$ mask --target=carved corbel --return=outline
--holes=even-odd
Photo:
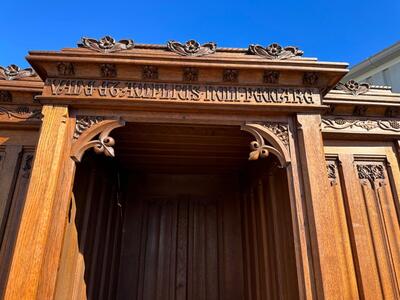
[[[80,162],[85,151],[91,148],[98,154],[103,153],[107,156],[114,157],[115,155],[114,148],[115,140],[110,136],[110,132],[114,129],[125,125],[125,121],[118,119],[105,119],[104,117],[94,116],[78,116],[76,120],[74,139],[71,152],[71,158],[76,162]]]
[[[265,126],[261,124],[246,124],[241,126],[241,130],[246,131],[253,135],[256,140],[250,143],[250,147],[251,151],[249,155],[249,160],[257,160],[260,158],[266,158],[271,154],[275,155],[278,159],[281,167],[287,167],[290,163],[290,155],[288,149],[288,144],[286,144],[282,138],[282,135],[278,136],[274,130],[268,127],[268,125],[273,123],[269,123]]]

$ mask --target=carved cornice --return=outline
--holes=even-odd
[[[41,109],[35,109],[31,110],[30,108],[26,106],[12,107],[6,107],[0,106],[0,117],[6,117],[6,119],[12,119],[27,120],[32,119],[41,120],[43,116],[41,112]]]
[[[256,44],[249,45],[248,52],[250,54],[252,54],[260,56],[268,59],[279,60],[289,59],[294,57],[301,56],[305,53],[296,47],[291,46],[283,47],[277,43],[273,43],[266,47],[263,47],[259,45],[254,45]]]
[[[80,43],[78,43],[78,47],[82,47],[90,49],[98,52],[107,53],[112,53],[131,49],[135,46],[133,41],[129,39],[116,42],[116,40],[110,36],[105,36],[98,40],[95,39],[83,37]]]
[[[37,76],[34,70],[31,68],[22,69],[18,66],[14,64],[12,64],[7,67],[4,67],[0,66],[0,79],[7,80],[16,80],[24,78],[29,77]]]
[[[340,130],[350,128],[357,127],[364,130],[369,131],[378,128],[385,131],[400,132],[400,120],[385,120],[355,119],[333,118],[334,119],[327,118],[323,118],[322,121],[323,128],[331,128]]]
[[[271,153],[277,157],[280,163],[281,167],[286,167],[290,162],[290,156],[288,150],[281,139],[286,135],[281,133],[286,130],[281,127],[281,124],[275,125],[279,123],[274,123],[270,123],[262,124],[253,123],[255,124],[246,124],[241,127],[241,129],[248,132],[254,136],[257,140],[250,142],[250,147],[251,151],[249,155],[249,160],[257,160],[260,158],[266,158]],[[274,133],[278,131],[278,134]]]
[[[336,87],[338,89],[354,95],[357,95],[365,93],[369,91],[370,85],[367,83],[360,83],[354,80],[350,80],[345,83],[338,83]]]
[[[203,56],[215,53],[217,48],[217,47],[216,43],[212,42],[204,43],[206,44],[200,45],[197,41],[193,40],[190,40],[183,44],[179,42],[171,40],[167,44],[167,48],[171,51],[180,55],[185,56]]]
[[[110,136],[110,132],[114,129],[125,125],[124,120],[108,119],[102,116],[79,116],[77,118],[74,135],[74,140],[71,152],[71,156],[76,162],[80,162],[84,153],[88,149],[93,148],[96,154],[100,154],[102,153],[107,156],[114,157],[115,155],[113,147],[116,141]]]
[[[359,179],[363,181],[361,182],[364,183],[368,180],[372,185],[374,184],[376,180],[383,180],[385,179],[384,170],[384,166],[379,164],[357,164],[357,171]]]

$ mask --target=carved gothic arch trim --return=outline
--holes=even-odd
[[[115,157],[115,155],[113,147],[115,143],[114,139],[110,135],[111,131],[116,128],[121,127],[125,125],[125,121],[118,119],[104,119],[101,117],[90,117],[86,116],[81,118],[85,125],[82,130],[82,124],[79,123],[79,119],[77,117],[77,121],[71,153],[71,158],[76,162],[80,162],[86,150],[93,148],[96,153],[103,153],[107,156]],[[94,138],[98,136],[98,138]]]
[[[291,163],[289,151],[287,147],[277,135],[271,130],[261,124],[247,123],[241,126],[241,130],[246,131],[253,135],[256,139],[256,141],[251,142],[251,150],[249,160],[256,160],[261,157],[261,158],[266,157],[271,153],[277,157],[280,163],[281,167],[286,167]],[[266,141],[272,145],[266,145]]]

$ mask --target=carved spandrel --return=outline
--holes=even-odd
[[[268,127],[268,124],[266,126],[256,123],[249,123],[242,126],[241,129],[248,132],[254,136],[256,140],[250,143],[250,149],[249,160],[257,160],[261,158],[267,158],[271,154],[278,158],[280,163],[281,167],[286,167],[290,162],[290,156],[288,150],[284,144],[281,139],[283,136],[279,137],[272,129]],[[279,124],[271,122],[270,124]]]
[[[96,98],[125,99],[153,101],[195,102],[227,104],[252,104],[263,105],[274,104],[297,105],[319,105],[320,101],[319,90],[312,88],[276,87],[258,86],[224,85],[215,85],[184,83],[166,83],[102,80],[47,79],[46,84],[45,93],[50,93],[50,96],[75,97],[92,97]]]
[[[82,133],[94,125],[104,120],[104,116],[77,116],[76,118],[75,129],[73,137],[74,139],[78,139]]]
[[[74,135],[74,140],[71,152],[71,156],[76,162],[80,162],[85,151],[91,148],[98,154],[103,154],[107,156],[114,157],[115,155],[114,149],[115,141],[110,135],[111,131],[114,129],[125,125],[124,120],[108,119],[102,116],[79,116],[77,118]]]

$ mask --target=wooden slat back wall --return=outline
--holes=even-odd
[[[78,166],[74,189],[74,196],[71,202],[71,207],[67,224],[60,267],[57,282],[55,299],[114,299],[118,280],[118,269],[119,265],[122,218],[121,201],[122,197],[119,185],[119,174],[114,164],[106,158],[93,158],[89,157]]]
[[[298,299],[298,293],[296,268],[289,200],[286,175],[283,169],[276,169],[267,174],[262,174],[258,176],[248,176],[255,178],[248,183],[243,192],[241,202],[243,223],[242,224],[245,273],[246,295],[245,299],[252,300],[279,299]]]
[[[25,198],[30,177],[30,173],[34,157],[34,151],[33,147],[26,147],[19,145],[8,145],[0,149],[0,267],[0,291],[4,291],[4,285],[7,279],[11,260],[18,231],[23,208],[24,208]]]
[[[129,188],[125,218],[118,292],[118,299],[162,300],[175,299],[243,299],[243,276],[240,211],[237,180],[220,176],[202,175],[181,175],[165,174],[144,176],[147,179],[131,177],[128,181]]]

